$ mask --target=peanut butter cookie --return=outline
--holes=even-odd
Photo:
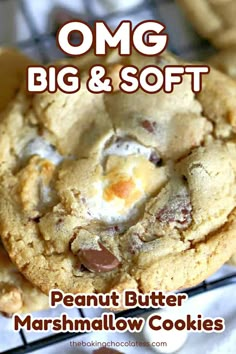
[[[236,24],[235,20],[236,8],[236,0],[199,0],[195,1],[191,0],[177,0],[177,3],[182,7],[186,14],[189,19],[200,35],[209,40],[212,44],[218,48],[229,48],[236,45]]]
[[[47,294],[53,288],[59,288],[66,292],[107,292],[114,288],[120,291],[130,287],[145,293],[154,289],[174,290],[196,284],[215,271],[230,258],[236,246],[236,228],[235,209],[236,185],[235,181],[236,165],[235,133],[236,129],[236,82],[212,69],[211,73],[204,77],[202,93],[195,95],[191,90],[191,76],[186,76],[170,95],[165,93],[147,94],[140,90],[133,94],[125,94],[117,89],[111,94],[91,94],[87,89],[88,72],[81,70],[81,90],[71,95],[62,92],[38,94],[32,97],[21,91],[6,113],[0,124],[0,158],[1,162],[0,187],[0,232],[5,246],[10,256],[22,273]],[[103,61],[112,77],[118,78],[117,70],[125,63],[137,66],[179,64],[178,60],[166,53],[157,58],[147,58],[134,53],[130,58],[108,57]]]
[[[210,58],[208,60],[209,64],[210,64],[217,69],[225,73],[234,79],[236,79],[236,48],[232,48],[220,51],[216,54]]]
[[[28,282],[12,263],[2,245],[0,243],[0,312],[1,312],[7,315],[10,315],[14,313],[30,312],[45,309],[48,307],[48,297],[35,287]]]
[[[1,243],[0,244],[0,312],[10,315],[16,312],[29,312],[43,309],[48,307],[48,298],[39,290],[28,282],[11,262]],[[27,65],[34,64],[33,61],[17,51],[17,50],[6,48],[0,48],[0,81],[1,89],[0,106],[1,118],[4,114],[4,111],[17,94],[24,80]]]

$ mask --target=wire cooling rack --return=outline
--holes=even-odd
[[[20,330],[19,335],[23,344],[19,346],[0,353],[5,354],[18,354],[29,353],[33,352],[37,350],[44,349],[49,346],[57,344],[63,341],[72,339],[76,337],[80,337],[86,334],[82,332],[76,333],[62,333],[56,334],[30,342],[27,341],[26,336],[23,330]],[[223,287],[230,286],[228,285],[236,284],[236,273],[223,277],[213,281],[205,281],[199,285],[190,289],[184,291],[184,293],[187,293],[190,298],[197,295]],[[153,308],[144,309],[137,307],[138,308],[123,311],[115,314],[115,318],[124,317],[131,317],[143,315],[149,312],[156,311],[158,310]],[[86,317],[84,312],[82,309],[78,309],[78,315],[81,319]]]
[[[82,18],[92,25],[94,21],[98,19],[106,21],[111,26],[115,26],[123,19],[131,19],[134,23],[146,19],[155,19],[159,20],[166,25],[169,36],[169,49],[176,54],[189,59],[201,59],[208,55],[213,51],[208,42],[201,39],[196,35],[191,26],[185,19],[173,0],[144,0],[137,1],[138,5],[129,8],[125,10],[101,14],[97,9],[97,4],[100,0],[78,0],[78,13],[75,8],[75,14],[74,18]],[[42,3],[49,0],[0,0],[0,15],[1,13],[1,6],[5,6],[6,16],[10,18],[11,14],[5,4],[10,2],[20,14],[27,28],[28,33],[28,37],[10,43],[0,39],[0,45],[13,45],[34,58],[39,59],[42,63],[46,63],[54,59],[58,59],[61,54],[55,46],[55,30],[42,31],[37,25],[36,18],[38,14],[33,12],[34,2]],[[22,329],[19,333],[19,346],[0,352],[3,354],[17,354],[30,353],[78,336],[82,336],[85,333],[61,333],[34,340],[30,342]],[[190,297],[222,287],[236,283],[236,273],[227,276],[219,278],[213,281],[206,281],[195,287],[185,291]],[[146,309],[137,308],[131,310],[123,311],[116,314],[116,318],[123,317],[129,317],[141,315],[153,310],[152,308]],[[82,318],[87,317],[82,309],[78,309],[77,316]],[[83,9],[83,13],[81,13],[81,5]],[[65,4],[71,3],[66,1]]]

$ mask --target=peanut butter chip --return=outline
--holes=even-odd
[[[23,302],[21,290],[17,287],[11,284],[0,282],[0,312],[4,313],[5,315],[7,314],[11,314],[20,311],[23,305]]]
[[[108,272],[114,269],[119,266],[120,263],[118,259],[106,248],[101,244],[99,243],[100,250],[90,249],[81,249],[78,254],[80,262],[89,270],[93,272]]]

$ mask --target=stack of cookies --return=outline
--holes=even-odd
[[[209,40],[212,45],[217,49],[217,54],[208,60],[213,66],[226,73],[233,78],[236,79],[236,24],[235,20],[236,10],[236,0],[200,0],[196,1],[188,0],[177,0],[177,2],[181,7],[189,20],[190,20],[197,32],[205,38]]]
[[[214,69],[204,77],[202,92],[196,95],[192,92],[191,76],[185,76],[183,82],[170,94],[163,93],[148,94],[140,90],[133,94],[124,94],[115,84],[113,94],[92,94],[87,90],[88,70],[98,59],[89,53],[85,58],[65,61],[57,64],[72,63],[80,68],[81,88],[77,93],[68,94],[58,91],[52,94],[47,92],[33,95],[26,92],[24,81],[25,69],[30,60],[13,51],[2,50],[3,62],[7,65],[1,74],[1,81],[4,100],[1,104],[0,135],[0,234],[5,250],[0,245],[0,311],[8,314],[44,308],[47,304],[47,295],[51,289],[56,288],[72,293],[99,293],[114,290],[135,289],[144,293],[156,289],[168,291],[192,286],[202,281],[229,260],[236,248],[236,125],[236,82]],[[157,57],[143,57],[136,53],[129,57],[120,57],[114,51],[102,59],[111,77],[119,81],[119,70],[124,65],[135,65],[139,68],[149,65],[178,65],[179,60],[167,53]]]
[[[196,1],[188,0],[177,0],[177,2],[181,7],[188,18],[195,28],[197,32],[205,38],[209,40],[212,45],[217,49],[217,53],[212,57],[208,59],[209,64],[236,80],[236,24],[235,20],[236,12],[236,0],[200,0]],[[236,252],[231,261],[232,264],[236,265]]]

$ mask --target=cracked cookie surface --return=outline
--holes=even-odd
[[[80,92],[72,94],[57,92],[53,94],[45,93],[33,96],[21,92],[6,113],[0,125],[0,157],[1,161],[0,194],[0,233],[8,252],[23,274],[47,294],[51,288],[59,288],[67,292],[107,292],[113,289],[120,291],[130,287],[145,293],[153,289],[174,290],[195,284],[203,280],[230,258],[236,245],[235,234],[236,152],[235,147],[236,83],[214,70],[204,78],[202,92],[195,97],[191,89],[191,77],[186,76],[171,94],[159,93],[151,95],[138,91],[131,95],[116,90],[111,94],[91,94],[86,90],[87,71],[81,70],[82,83]],[[112,75],[117,78],[117,69],[126,63],[139,66],[177,64],[178,60],[166,53],[158,58],[149,58],[134,54],[129,58],[123,59],[111,54],[104,61]]]
[[[29,312],[43,309],[48,307],[48,298],[39,290],[28,282],[13,264],[9,258],[1,243],[0,244],[0,312],[4,313],[4,315],[9,316],[16,312]],[[0,48],[0,83],[1,87],[0,108],[0,119],[4,117],[4,112],[19,90],[25,75],[26,67],[35,63],[34,62],[16,50],[7,48]]]

